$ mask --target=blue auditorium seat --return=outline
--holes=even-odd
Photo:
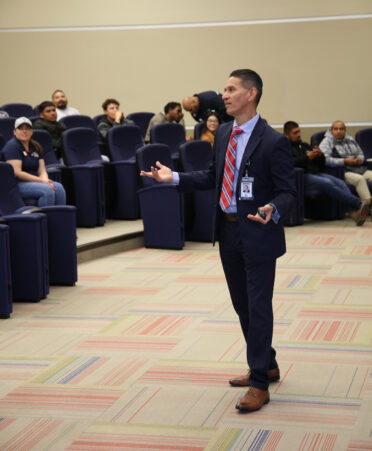
[[[366,162],[367,165],[369,169],[372,169],[372,128],[365,128],[367,129],[360,130],[356,133],[355,137],[357,142],[362,149],[365,156]]]
[[[0,118],[0,133],[3,137],[5,141],[6,142],[11,139],[14,135],[13,133],[14,129],[14,125],[16,118],[12,117],[8,117],[10,118]]]
[[[165,123],[163,124],[158,124],[151,128],[150,135],[150,139],[151,143],[161,144],[165,144],[169,146],[171,153],[172,159],[174,163],[174,166],[177,170],[179,161],[179,148],[186,140],[185,131],[184,127],[180,124],[176,123]]]
[[[310,219],[331,220],[343,219],[345,215],[345,206],[340,202],[330,197],[327,194],[316,191],[311,192],[305,192],[305,217]],[[344,167],[337,167],[325,166],[324,172],[344,180]]]
[[[139,202],[137,192],[139,188],[139,181],[138,172],[136,164],[136,150],[143,145],[143,139],[139,127],[135,125],[120,125],[110,129],[108,135],[109,152],[114,173],[117,189],[120,195],[118,195],[116,208],[117,208],[116,216],[120,216],[123,219],[138,219],[140,216]]]
[[[133,120],[135,124],[140,127],[142,137],[144,138],[145,137],[148,126],[151,119],[154,115],[154,113],[150,112],[135,112],[127,115],[127,119]]]
[[[60,119],[59,122],[63,123],[66,125],[66,129],[69,129],[79,127],[86,127],[96,131],[96,126],[94,120],[90,117],[86,115],[72,115],[70,116],[66,116]]]
[[[124,192],[120,192],[117,187],[113,166],[111,163],[103,160],[98,146],[97,135],[94,130],[84,127],[80,127],[67,130],[63,133],[64,152],[65,159],[68,166],[81,165],[99,166],[103,170],[104,189],[106,213],[108,218],[121,219],[125,218],[125,211],[120,211],[119,207],[121,197],[127,194]]]
[[[213,231],[213,221],[215,206],[215,189],[199,190],[192,193],[184,194],[185,208],[185,232],[186,240],[193,241],[200,241],[211,242]],[[180,158],[182,171],[187,172],[202,170],[207,169],[212,162],[213,152],[209,142],[198,140],[194,140],[183,144],[180,148]]]
[[[184,245],[184,229],[183,206],[183,198],[176,186],[169,184],[159,184],[155,181],[147,177],[141,177],[143,188],[139,189],[138,193],[141,211],[144,227],[144,239],[146,247],[174,249],[182,249]],[[137,150],[137,163],[139,170],[149,171],[151,166],[155,166],[156,160],[169,167],[172,167],[172,160],[169,147],[163,144],[150,144],[142,147]]]
[[[284,225],[289,226],[293,226],[302,225],[304,222],[304,172],[302,168],[295,168],[295,175],[296,197],[295,202],[291,210],[283,220]]]
[[[201,133],[202,130],[205,124],[205,122],[203,121],[197,123],[194,128],[194,139],[196,140],[200,139]]]
[[[5,140],[2,134],[0,134],[0,154],[1,156],[1,151],[5,144]],[[2,161],[1,159],[0,157],[0,161]]]
[[[17,118],[22,116],[29,117],[34,116],[35,112],[32,106],[28,104],[22,103],[9,103],[2,106],[1,109],[5,111],[9,114],[9,116]]]
[[[47,231],[40,239],[47,241],[49,267],[47,264],[50,284],[55,285],[74,285],[77,279],[77,261],[76,238],[76,208],[73,206],[50,206],[36,209],[36,214],[29,214],[34,210],[25,206],[18,189],[17,181],[14,175],[13,167],[7,163],[0,163],[0,210],[4,219],[8,222],[12,216],[24,218],[36,216],[45,219]],[[23,264],[16,268],[18,272],[23,270]],[[13,233],[12,226],[10,226],[11,238]],[[19,243],[23,241],[18,237]],[[13,260],[13,252],[11,255]],[[17,273],[13,275],[17,277]]]
[[[97,145],[97,137],[94,131],[89,128],[77,128],[66,130],[63,135],[64,158],[66,164],[71,170],[71,174],[74,196],[73,204],[77,206],[77,225],[83,227],[93,227],[105,224],[106,215],[104,173],[103,161]]]
[[[51,137],[48,131],[44,130],[34,130],[32,138],[36,141],[42,146],[43,152],[43,156],[47,171],[50,178],[51,179],[58,182],[63,183],[62,169],[64,165],[58,162],[56,155],[53,149],[53,145]]]
[[[314,133],[311,137],[311,142],[310,140],[311,147],[314,147],[316,145],[320,146],[319,145],[323,139],[325,135],[326,131],[327,130],[321,131]]]
[[[9,231],[9,227],[6,225],[4,220],[0,220],[0,318],[3,319],[9,318],[9,317],[12,312],[12,286],[11,271],[10,254]]]

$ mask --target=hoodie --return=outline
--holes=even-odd
[[[327,165],[332,166],[344,166],[347,171],[355,172],[356,166],[349,166],[344,164],[344,158],[352,157],[355,158],[361,158],[363,163],[365,158],[362,150],[356,141],[349,135],[345,134],[345,137],[341,140],[334,138],[332,134],[330,128],[325,134],[325,136],[319,146],[321,150],[324,154],[326,158]]]

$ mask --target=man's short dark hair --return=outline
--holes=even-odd
[[[257,91],[257,94],[255,99],[256,107],[259,103],[260,99],[262,95],[263,87],[263,82],[261,78],[255,71],[248,69],[238,69],[231,72],[230,77],[235,77],[241,79],[243,85],[248,88],[255,87]]]
[[[103,110],[107,110],[107,108],[110,104],[114,104],[118,106],[119,108],[120,104],[116,99],[110,98],[108,99],[107,99],[103,102],[102,106]]]
[[[294,128],[298,128],[299,126],[299,124],[293,121],[288,121],[284,124],[283,129],[283,133],[286,135],[288,135]]]
[[[50,107],[50,106],[55,107],[55,105],[50,101],[45,101],[41,103],[40,102],[39,109],[39,113],[42,113],[43,112],[45,108]]]
[[[181,106],[182,105],[178,102],[171,102],[167,103],[164,107],[164,113],[166,114],[171,110],[179,106],[180,108]]]

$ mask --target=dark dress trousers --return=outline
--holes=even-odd
[[[214,240],[219,240],[220,255],[234,309],[238,315],[247,346],[247,360],[251,371],[250,384],[264,391],[268,386],[267,369],[276,368],[275,351],[271,346],[273,326],[272,297],[274,284],[276,259],[286,252],[284,229],[280,220],[277,225],[272,220],[265,225],[247,218],[248,214],[256,214],[258,208],[268,203],[274,204],[282,218],[291,208],[296,194],[295,190],[293,160],[288,140],[269,126],[263,119],[259,118],[245,149],[239,170],[238,176],[236,197],[238,221],[232,223],[226,219],[219,206],[219,201],[222,185],[225,157],[233,123],[222,124],[217,131],[214,146],[214,160],[208,170],[188,173],[180,173],[179,189],[186,192],[196,189],[210,189],[215,187],[214,230]],[[241,181],[247,167],[249,177],[254,177],[253,200],[240,200],[239,195]]]

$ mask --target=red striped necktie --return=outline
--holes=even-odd
[[[220,201],[220,206],[223,211],[226,211],[229,206],[230,206],[233,192],[234,174],[236,155],[237,142],[234,136],[241,134],[244,130],[234,127],[231,134],[225,158],[225,162],[224,171]]]

